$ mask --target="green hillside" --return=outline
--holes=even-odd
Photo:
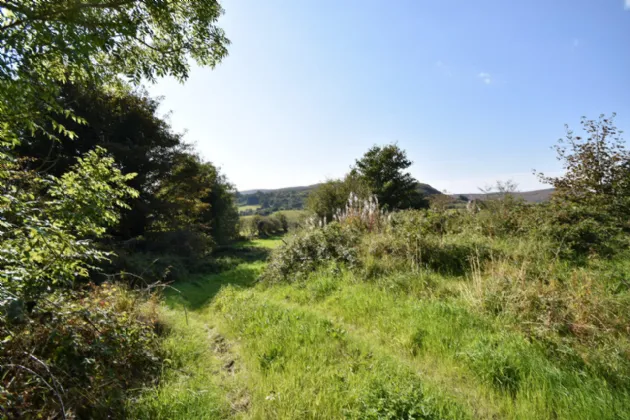
[[[291,187],[276,189],[266,189],[239,191],[237,194],[237,200],[239,207],[239,211],[241,215],[249,215],[257,213],[262,214],[270,214],[277,211],[288,210],[300,210],[305,208],[306,199],[311,192],[319,187],[322,184],[315,184],[308,186]],[[419,183],[417,189],[426,197],[443,193],[427,184]]]
[[[257,212],[263,214],[270,214],[276,211],[287,210],[297,210],[304,209],[306,200],[309,194],[314,190],[318,188],[321,184],[316,184],[308,186],[302,186],[273,189],[248,190],[236,193],[239,206],[239,211],[241,215],[250,215]],[[544,189],[524,192],[513,192],[512,194],[516,197],[530,203],[538,203],[548,201],[554,189]],[[480,199],[482,200],[496,198],[498,194],[465,193],[451,195],[458,201],[465,202],[474,199]],[[437,195],[442,195],[443,193],[430,185],[423,183],[417,183],[417,188],[425,197],[429,197]]]
[[[513,196],[523,200],[530,203],[541,203],[549,200],[554,191],[553,187],[549,189],[545,189],[522,192],[515,192],[511,193]],[[474,193],[472,194],[455,194],[454,197],[464,197],[468,200],[477,199],[485,200],[483,199],[491,199],[499,197],[499,193],[489,194]]]

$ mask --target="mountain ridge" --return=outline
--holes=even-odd
[[[526,202],[537,203],[548,201],[554,190],[553,188],[542,189],[526,191],[519,191],[512,193],[517,197],[524,199]],[[239,195],[252,195],[260,192],[265,194],[283,192],[309,192],[322,184],[320,183],[304,186],[286,187],[274,189],[254,189],[238,191]],[[463,193],[459,194],[449,194],[455,198],[460,198],[465,197],[467,201],[474,199],[488,199],[499,194],[497,193]],[[422,193],[428,196],[444,193],[428,184],[422,183],[417,184]]]

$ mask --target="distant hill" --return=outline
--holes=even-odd
[[[322,184],[312,184],[314,185],[304,186],[289,187],[276,189],[255,189],[251,190],[239,191],[240,195],[250,195],[259,192],[265,193],[300,192],[308,190],[309,191],[316,188]]]
[[[238,203],[241,208],[241,214],[251,214],[256,213],[265,214],[280,210],[298,210],[303,209],[309,193],[321,185],[320,183],[307,186],[303,186],[289,187],[277,189],[261,189],[240,191],[237,195]],[[536,203],[547,201],[552,193],[554,189],[545,189],[539,190],[513,193],[527,202]],[[490,199],[497,194],[468,193],[463,194],[452,194],[458,201],[464,203],[473,199]],[[417,189],[426,196],[439,195],[444,194],[429,184],[418,183]],[[259,208],[256,210],[251,209],[255,206]]]
[[[239,192],[240,195],[250,195],[254,194],[258,192],[265,193],[278,193],[301,192],[309,192],[315,189],[321,185],[320,183],[307,186],[288,187],[276,189],[256,189],[240,191]],[[428,196],[437,194],[441,194],[443,193],[428,184],[418,183],[418,189],[424,194]]]
[[[512,194],[517,197],[521,198],[525,201],[531,203],[537,203],[544,202],[549,200],[554,191],[553,187],[548,189],[544,189],[524,192],[516,192]],[[485,194],[481,193],[474,193],[472,194],[454,194],[453,196],[457,198],[461,197],[465,197],[467,200],[478,199],[482,200],[486,199],[490,199],[497,196],[498,193]]]
[[[438,195],[443,194],[443,193],[435,188],[428,184],[420,183],[418,183],[418,189],[423,195],[427,196]]]

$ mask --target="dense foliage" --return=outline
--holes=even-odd
[[[615,247],[620,246],[619,241],[626,237],[621,234],[630,232],[630,152],[626,148],[620,132],[614,125],[614,116],[606,117],[602,115],[598,120],[581,119],[585,137],[576,135],[567,127],[566,139],[561,139],[556,147],[558,159],[563,162],[565,174],[559,177],[547,177],[543,174],[538,174],[542,180],[553,185],[556,191],[551,202],[549,216],[555,219],[555,224],[550,233],[558,239],[569,244],[572,249],[584,253],[613,252]]]
[[[258,210],[249,210],[241,211],[242,215],[258,214],[267,215],[277,211],[290,210],[300,210],[304,208],[304,203],[309,193],[309,188],[290,188],[266,192],[260,191],[248,194],[238,193],[237,198],[239,206],[258,206]]]
[[[427,208],[428,204],[423,192],[434,194],[438,192],[414,179],[408,172],[404,172],[411,164],[404,151],[394,144],[383,146],[374,146],[366,152],[362,158],[356,161],[356,165],[343,179],[335,180],[330,180],[320,185],[309,194],[306,205],[307,209],[319,217],[331,222],[336,211],[344,207],[349,195],[353,194],[363,201],[374,195],[382,208],[390,211],[411,208]]]
[[[408,158],[406,152],[394,144],[382,146],[374,146],[365,153],[361,159],[357,159],[353,171],[360,180],[367,185],[371,193],[375,195],[383,208],[390,210],[427,207],[427,203],[418,188],[418,182],[405,170],[411,166],[412,162]]]
[[[54,292],[34,305],[28,314],[11,312],[11,328],[0,324],[0,333],[4,338],[0,343],[0,413],[7,418],[37,418],[44,415],[49,418],[107,418],[123,416],[127,391],[157,379],[159,374],[161,350],[156,335],[159,326],[154,302],[144,302],[135,294],[115,286],[106,285],[79,292]]]
[[[2,41],[0,51],[0,138],[6,141],[19,142],[20,130],[44,130],[51,135],[56,132],[72,135],[63,125],[54,121],[54,132],[42,128],[42,108],[61,114],[70,115],[67,109],[57,104],[59,84],[68,81],[80,84],[92,82],[99,83],[116,81],[121,74],[126,75],[138,84],[142,77],[151,80],[168,74],[182,80],[187,78],[190,58],[203,65],[215,66],[227,53],[226,47],[229,43],[223,32],[215,23],[223,11],[216,0],[160,2],[138,0],[77,2],[68,0],[53,2],[42,0],[2,0],[0,4],[0,37]]]
[[[124,80],[137,86],[142,78],[151,81],[165,74],[186,80],[191,59],[202,65],[215,66],[227,53],[228,41],[216,23],[223,10],[215,0],[158,2],[141,0],[89,1],[0,0],[0,339],[0,412],[2,417],[119,417],[128,392],[152,378],[158,371],[156,323],[138,312],[144,299],[116,287],[100,286],[89,292],[82,291],[86,281],[113,259],[111,237],[138,239],[154,231],[182,229],[182,219],[188,231],[207,236],[210,243],[231,237],[236,229],[231,187],[215,168],[194,156],[155,114],[157,103],[144,95],[131,92]],[[159,196],[179,189],[183,174],[192,169],[195,184],[181,190],[188,200]],[[162,217],[176,207],[177,221],[156,217],[150,207],[156,200],[167,204]]]
[[[109,255],[95,247],[93,240],[105,234],[107,226],[114,225],[118,220],[120,207],[125,207],[124,198],[137,196],[137,192],[125,184],[134,175],[124,175],[115,167],[114,160],[106,155],[104,149],[98,148],[78,159],[77,163],[60,177],[42,177],[33,171],[24,169],[24,164],[1,154],[0,191],[0,241],[0,304],[4,306],[36,301],[43,295],[57,288],[71,288],[79,278],[87,278],[91,267]]]
[[[68,170],[72,161],[95,147],[105,147],[119,166],[137,175],[127,180],[127,184],[138,192],[137,196],[127,199],[120,221],[108,229],[106,240],[100,242],[110,251],[116,251],[108,271],[122,270],[137,274],[150,267],[146,277],[162,278],[168,269],[171,277],[194,268],[197,260],[207,255],[215,246],[227,243],[238,235],[238,216],[235,204],[233,187],[215,166],[197,156],[191,146],[183,142],[181,135],[174,133],[167,122],[157,115],[159,102],[141,90],[113,89],[94,86],[84,87],[66,84],[62,88],[59,100],[64,107],[76,109],[75,113],[91,123],[87,125],[78,124],[70,118],[60,118],[61,122],[78,136],[74,139],[62,138],[52,143],[43,133],[26,136],[16,150],[20,155],[30,157],[29,166],[59,176]],[[174,250],[173,241],[179,244]]]
[[[259,236],[260,237],[267,237],[276,234],[288,233],[290,223],[286,215],[281,212],[277,212],[270,216],[254,215],[245,220],[241,224],[241,228],[244,234],[249,237]]]
[[[329,180],[319,186],[309,194],[306,205],[307,209],[319,218],[323,218],[328,221],[332,221],[334,215],[337,210],[345,207],[347,200],[351,193],[362,199],[366,199],[370,194],[369,188],[363,180],[354,173],[350,173],[345,176],[343,180]]]

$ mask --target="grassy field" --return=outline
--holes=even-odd
[[[285,210],[276,213],[281,213],[285,215],[291,225],[291,223],[295,224],[301,221],[308,213],[307,211],[303,210]]]
[[[244,206],[239,206],[238,208],[239,214],[240,212],[251,211],[255,211],[260,208],[260,205],[242,205]]]
[[[274,212],[270,216],[281,213],[287,216],[288,220],[295,223],[299,221],[306,216],[308,212],[304,210],[282,210],[284,211]],[[241,220],[246,220],[252,217],[252,215],[248,215],[244,216],[241,216]],[[244,207],[239,207],[239,211],[243,210],[246,207],[255,207],[257,206],[242,206]]]
[[[238,418],[267,419],[392,418],[583,419],[630,418],[630,399],[627,389],[616,389],[598,377],[579,370],[564,358],[553,357],[540,343],[530,341],[506,319],[485,316],[475,310],[467,296],[470,279],[419,272],[384,276],[367,283],[348,271],[322,269],[298,285],[256,283],[268,252],[283,241],[279,238],[255,240],[237,245],[230,258],[237,258],[240,263],[225,273],[197,277],[174,285],[179,292],[168,292],[162,314],[170,333],[165,345],[170,357],[161,386],[144,394],[132,405],[132,417],[157,419]]]

